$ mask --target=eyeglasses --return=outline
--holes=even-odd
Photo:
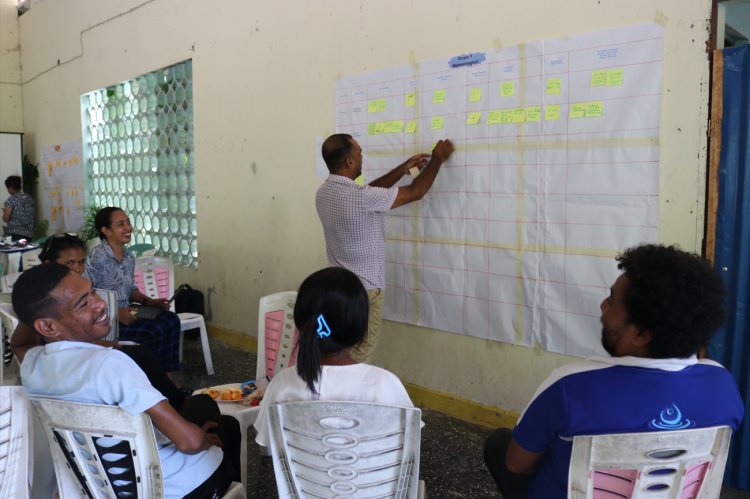
[[[51,248],[54,240],[69,237],[79,237],[78,233],[72,232],[63,232],[50,235],[45,242],[43,250],[46,254]]]

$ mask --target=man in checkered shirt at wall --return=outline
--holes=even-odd
[[[316,208],[323,226],[329,265],[347,268],[359,277],[368,293],[370,304],[367,337],[352,350],[352,357],[361,362],[369,362],[377,345],[382,316],[385,282],[385,213],[389,210],[421,199],[431,187],[443,163],[450,158],[455,148],[450,140],[439,140],[430,154],[417,154],[381,177],[364,186],[357,185],[354,180],[362,174],[362,148],[349,134],[335,134],[326,139],[322,147],[322,155],[331,174],[318,190],[316,196]],[[410,185],[399,187],[394,185],[414,167],[421,167],[427,163]]]

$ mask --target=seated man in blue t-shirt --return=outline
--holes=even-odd
[[[513,430],[497,429],[485,441],[485,461],[504,498],[565,498],[573,437],[577,435],[642,432],[727,425],[735,431],[742,420],[744,409],[733,376],[718,363],[705,359],[697,359],[697,353],[723,323],[725,291],[721,280],[701,257],[671,247],[645,245],[626,250],[617,260],[623,272],[611,287],[609,296],[601,303],[602,345],[610,357],[595,357],[558,368],[540,386]]]
[[[135,362],[121,351],[93,343],[107,335],[110,326],[106,303],[96,293],[89,280],[57,263],[48,263],[26,270],[15,283],[12,297],[14,309],[23,323],[30,325],[47,340],[46,345],[32,348],[27,352],[21,367],[21,378],[27,393],[80,402],[116,405],[131,414],[147,413],[155,426],[166,499],[186,498],[195,499],[221,497],[233,480],[239,478],[239,447],[232,443],[240,441],[239,425],[233,418],[221,416],[215,402],[205,395],[190,397],[179,414],[155,388]]]

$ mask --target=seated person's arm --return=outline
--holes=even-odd
[[[10,341],[10,347],[12,352],[17,358],[19,362],[22,362],[25,355],[31,348],[41,345],[41,335],[32,328],[23,323],[19,323],[12,335]]]
[[[512,438],[505,457],[505,464],[508,471],[520,474],[533,474],[539,461],[543,455],[542,451],[538,453],[527,451],[517,443],[515,439]]]
[[[4,207],[3,210],[3,214],[2,216],[3,222],[9,222],[11,218],[12,212],[12,208],[8,207]]]
[[[207,449],[213,445],[222,446],[221,441],[217,435],[207,433],[207,430],[217,426],[214,422],[208,422],[201,428],[183,418],[166,400],[163,400],[146,411],[155,427],[175,444],[178,450],[187,454],[194,454]]]

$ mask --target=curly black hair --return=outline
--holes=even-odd
[[[650,355],[655,358],[685,358],[697,353],[702,346],[706,345],[715,331],[723,324],[725,318],[724,299],[727,292],[722,281],[707,262],[698,255],[683,251],[673,246],[667,246],[648,244],[627,249],[617,260],[619,269],[623,270],[630,281],[623,298],[629,322],[650,333],[652,339],[648,346]]]

